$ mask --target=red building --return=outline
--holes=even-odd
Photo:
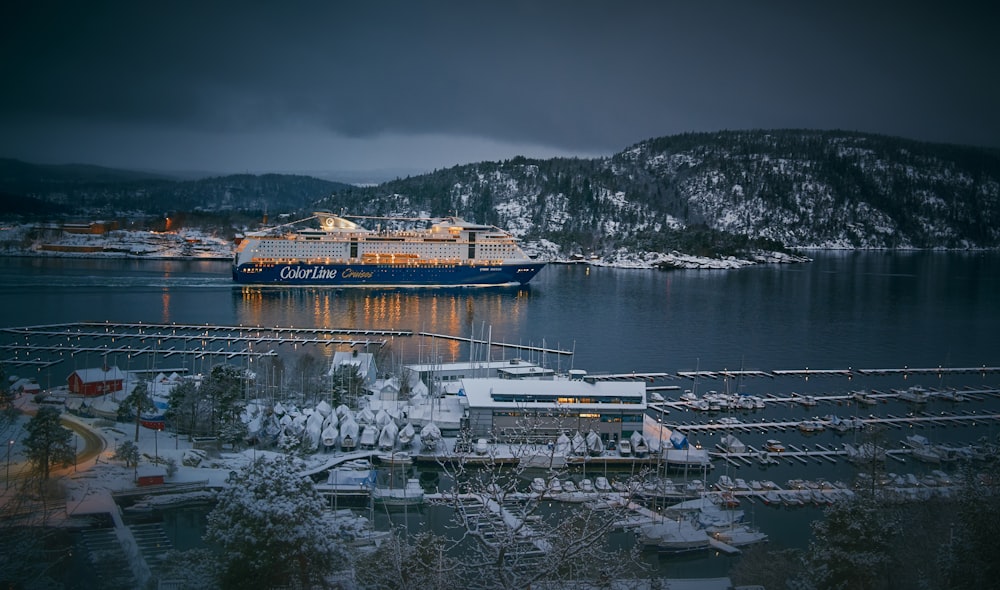
[[[145,486],[160,485],[164,484],[165,476],[166,473],[164,469],[156,466],[142,466],[137,469],[137,477],[136,484],[139,486]]]
[[[67,379],[69,389],[71,393],[87,396],[98,396],[113,392],[122,391],[124,387],[125,374],[117,366],[76,370]]]

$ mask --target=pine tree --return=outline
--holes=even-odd
[[[54,408],[45,407],[40,409],[25,427],[28,434],[24,441],[25,453],[29,461],[34,467],[43,482],[49,479],[51,465],[57,465],[67,466],[72,463],[75,457],[75,452],[71,443],[72,439],[72,432],[60,424],[60,412]]]
[[[301,476],[292,458],[280,457],[270,460],[262,457],[234,475],[219,495],[216,507],[209,515],[206,540],[219,548],[219,587],[224,588],[309,588],[321,586],[324,579],[346,558],[335,540],[337,530],[321,518],[326,506],[308,477]]]

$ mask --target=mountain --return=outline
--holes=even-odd
[[[0,193],[16,196],[35,209],[55,203],[79,213],[94,211],[141,211],[158,215],[174,211],[228,211],[284,213],[296,220],[319,208],[359,215],[437,216],[454,214],[507,229],[524,240],[565,254],[595,252],[614,257],[615,253],[672,252],[713,256],[789,248],[1000,248],[1000,152],[979,148],[918,142],[906,139],[842,131],[760,130],[686,134],[645,140],[607,158],[537,160],[518,157],[506,161],[473,163],[365,187],[294,175],[236,175],[187,181],[88,167],[75,170],[0,162]]]
[[[351,185],[307,176],[270,174],[258,175],[245,174],[183,180],[163,175],[82,165],[36,165],[8,159],[0,159],[0,194],[21,197],[16,206],[5,198],[0,213],[26,214],[24,202],[36,209],[53,204],[66,216],[120,215],[132,212],[160,215],[174,212],[208,211],[275,212],[308,209],[308,204],[332,192],[344,190]]]
[[[522,158],[466,165],[368,188],[353,188],[324,200],[328,208],[337,209],[364,202],[363,214],[458,212],[473,219],[507,228],[526,239],[547,238],[569,249],[603,251],[625,248],[654,251],[716,249],[720,241],[731,250],[750,245],[833,248],[994,248],[1000,246],[1000,155],[994,150],[918,142],[897,138],[839,131],[764,130],[687,134],[642,141],[608,158],[532,160]]]

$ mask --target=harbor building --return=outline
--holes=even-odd
[[[487,379],[499,378],[504,379],[553,379],[555,370],[541,367],[531,362],[516,358],[506,360],[466,362],[434,363],[411,364],[404,367],[407,374],[413,374],[427,386],[428,390],[437,394],[457,393],[461,380],[474,378]]]
[[[563,433],[579,432],[585,434],[592,430],[601,436],[605,441],[620,440],[643,430],[645,412],[647,408],[645,381],[604,381],[588,379],[542,379],[468,378],[462,380],[459,395],[464,395],[468,405],[468,425],[473,437],[494,437],[498,440],[523,440],[527,438],[540,442],[553,440]]]

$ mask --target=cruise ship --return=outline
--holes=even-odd
[[[344,217],[318,211],[311,217],[294,223],[317,220],[319,227],[281,233],[279,228],[247,235],[237,246],[233,261],[233,281],[244,284],[359,286],[442,286],[527,284],[546,264],[529,258],[518,245],[512,235],[494,226],[475,224],[456,217],[430,219],[372,218],[396,222],[423,222],[429,226],[417,229],[397,230],[382,229],[370,230]]]

